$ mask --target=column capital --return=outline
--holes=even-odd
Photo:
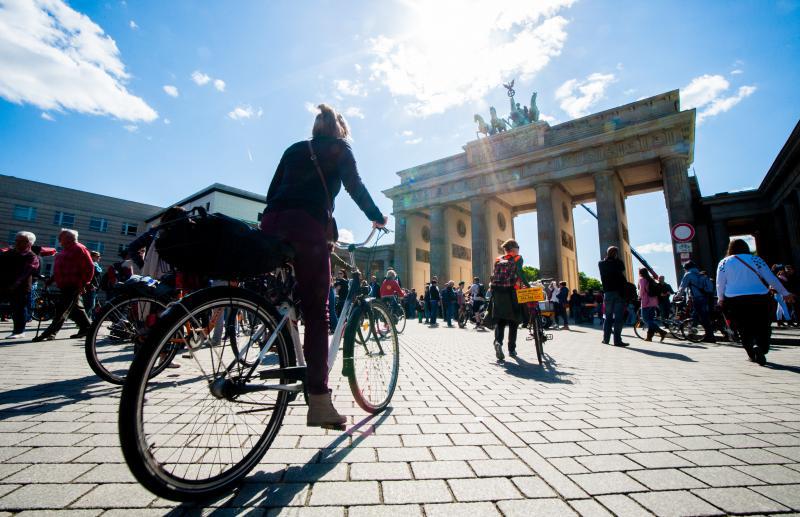
[[[613,169],[604,169],[596,171],[595,171],[591,174],[595,177],[610,176],[612,176],[617,172]]]

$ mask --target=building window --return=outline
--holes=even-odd
[[[57,225],[63,228],[74,228],[75,224],[75,214],[72,214],[59,211],[56,211],[54,217],[53,224]]]
[[[93,231],[106,233],[108,229],[108,220],[103,218],[95,217],[91,217],[90,220],[89,229]]]
[[[61,251],[62,248],[61,248],[59,240],[57,235],[53,236],[50,242],[50,247],[55,248],[57,251]]]
[[[138,233],[138,225],[131,223],[123,223],[122,226],[121,235],[134,236]]]
[[[104,243],[100,241],[87,241],[86,240],[85,245],[90,251],[96,251],[101,254],[105,253],[104,252]]]
[[[15,205],[13,211],[13,219],[21,221],[34,221],[36,217],[36,208],[28,206],[19,205]]]

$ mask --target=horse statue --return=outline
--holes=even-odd
[[[532,122],[539,122],[540,113],[536,103],[537,96],[537,92],[533,92],[531,99],[531,102],[529,112],[530,113],[529,117]]]
[[[505,132],[508,128],[509,124],[506,120],[498,117],[496,111],[495,107],[490,107],[491,121],[491,130],[490,134],[494,134],[496,132]]]
[[[491,132],[491,127],[484,120],[481,115],[475,113],[474,117],[474,121],[479,125],[476,132],[477,137],[480,133],[487,137]]]

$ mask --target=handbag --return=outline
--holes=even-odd
[[[764,279],[758,271],[744,261],[738,256],[734,255],[735,260],[736,259],[749,269],[756,275],[767,290],[771,290],[770,284]]]
[[[331,199],[324,175],[318,162],[311,140],[308,140],[308,145],[310,153],[310,157],[315,166],[317,172],[325,192],[327,204],[326,213],[326,235],[328,242],[334,242],[338,240],[338,229],[336,221],[333,215],[333,211]]]

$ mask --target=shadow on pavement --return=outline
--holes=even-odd
[[[510,358],[498,364],[504,368],[508,374],[519,378],[533,380],[545,383],[555,383],[572,384],[572,381],[564,377],[572,376],[572,374],[557,370],[557,362],[550,356],[545,354],[543,363],[541,366],[537,364],[528,362],[518,356],[515,358]]]
[[[105,383],[94,375],[84,377],[39,384],[5,392],[0,395],[0,405],[4,406],[0,411],[0,421],[14,416],[46,413],[77,402],[88,400],[95,397],[108,395],[119,391],[120,387]],[[100,389],[86,390],[91,387]]]
[[[331,471],[349,455],[363,440],[374,434],[374,429],[382,424],[391,414],[391,406],[379,416],[369,415],[338,436],[319,453],[319,463],[311,463],[301,466],[291,466],[286,469],[250,475],[231,493],[212,499],[208,499],[194,503],[182,503],[166,514],[168,516],[191,515],[189,516],[230,515],[231,508],[250,507],[282,507],[288,505],[312,483],[316,482]],[[350,446],[342,447],[349,437],[354,437]],[[209,513],[208,506],[216,504],[220,506]]]
[[[677,353],[671,352],[665,352],[629,347],[627,350],[641,353],[652,356],[683,361],[688,362],[696,362],[695,360],[685,355]]]

